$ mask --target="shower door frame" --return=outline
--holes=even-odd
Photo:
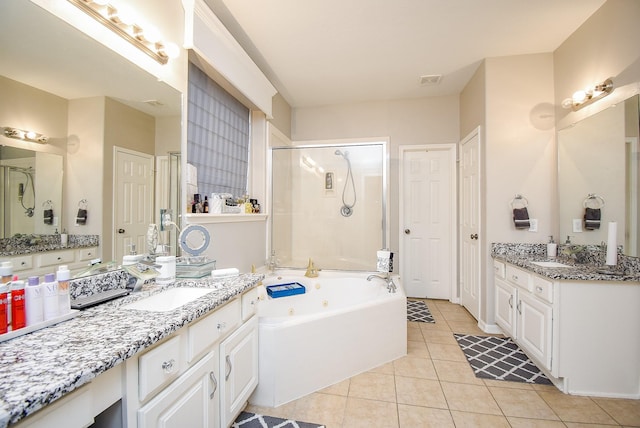
[[[382,211],[381,215],[382,227],[382,248],[388,249],[390,240],[390,213],[388,201],[389,199],[389,137],[380,137],[377,138],[335,139],[300,141],[292,141],[291,145],[273,146],[268,148],[269,153],[267,162],[268,170],[268,196],[270,217],[268,226],[267,253],[270,256],[273,246],[273,241],[274,237],[273,228],[273,211],[274,207],[273,200],[273,156],[275,150],[300,149],[333,148],[343,148],[380,145],[382,149]],[[375,271],[375,265],[372,265],[371,271]]]

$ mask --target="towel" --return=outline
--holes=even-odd
[[[79,208],[78,211],[76,219],[76,225],[85,225],[87,221],[87,210],[85,209]]]
[[[513,208],[513,217],[516,229],[528,229],[530,226],[528,211],[526,207],[521,208]]]
[[[383,273],[389,273],[393,272],[393,252],[386,250],[377,251],[377,271]]]
[[[52,225],[53,223],[53,210],[51,209],[45,209],[43,215],[44,224],[48,225]]]
[[[585,210],[584,221],[584,225],[585,229],[590,230],[596,230],[600,228],[601,218],[601,208],[592,208],[586,207]]]

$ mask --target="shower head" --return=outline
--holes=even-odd
[[[339,149],[334,152],[335,155],[341,156],[346,159],[347,159],[348,155],[348,151],[343,152]]]

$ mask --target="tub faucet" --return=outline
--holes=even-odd
[[[310,257],[309,260],[305,275],[307,277],[311,278],[318,277],[318,271]]]
[[[395,293],[397,289],[397,288],[391,277],[390,277],[388,273],[387,274],[381,275],[376,274],[372,274],[367,277],[367,281],[371,281],[373,278],[377,278],[381,279],[385,281],[387,285],[387,289],[389,293]]]

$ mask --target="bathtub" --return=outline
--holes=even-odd
[[[406,355],[407,343],[406,295],[398,277],[393,278],[397,288],[397,293],[389,293],[385,281],[376,278],[366,282],[367,273],[333,272],[321,271],[318,278],[306,278],[303,271],[276,271],[275,275],[266,276],[259,291],[261,298],[258,308],[259,324],[259,383],[249,402],[257,406],[276,407]],[[306,294],[275,298],[267,297],[265,286],[297,282],[305,286]]]

